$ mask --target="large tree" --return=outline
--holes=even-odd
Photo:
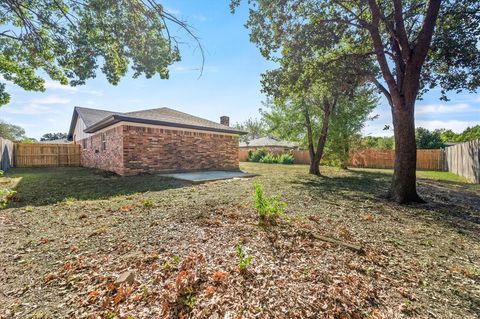
[[[0,120],[0,137],[13,141],[20,141],[26,138],[25,134],[25,130],[22,127],[8,123],[2,120]]]
[[[41,138],[40,137],[40,141],[50,141],[59,140],[63,140],[67,139],[68,135],[67,133],[59,132],[55,133],[49,133],[43,134]]]
[[[275,60],[284,54],[286,47],[289,55],[295,54],[300,57],[306,52],[317,52],[319,57],[324,57],[330,47],[343,48],[341,44],[347,37],[352,44],[331,57],[332,61],[340,59],[368,58],[374,57],[379,71],[371,73],[370,79],[385,96],[391,107],[394,129],[396,152],[391,194],[394,200],[401,203],[422,201],[416,190],[416,154],[414,113],[415,101],[424,90],[439,85],[444,91],[465,89],[473,91],[480,85],[480,54],[479,50],[480,24],[480,2],[476,0],[453,0],[449,1],[433,0],[424,1],[410,0],[287,0],[280,1],[251,0],[252,6],[247,27],[252,28],[251,40],[257,44],[265,57]],[[232,8],[239,4],[240,0],[232,0]],[[352,69],[361,69],[352,62]]]
[[[94,78],[99,67],[111,84],[117,84],[127,72],[129,67],[133,70],[133,77],[144,75],[148,78],[158,74],[163,80],[169,76],[168,67],[173,63],[180,60],[178,40],[171,32],[172,27],[183,29],[190,36],[197,40],[187,24],[166,11],[156,0],[49,0],[29,1],[5,0],[0,2],[0,75],[5,80],[10,81],[26,90],[44,91],[44,75],[63,84],[78,85],[84,84],[87,79]],[[5,91],[5,83],[0,83],[0,105],[8,103],[11,96]]]

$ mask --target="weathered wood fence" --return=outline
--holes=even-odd
[[[80,166],[80,144],[33,144],[15,143],[14,148],[14,167],[48,167],[71,166]]]
[[[0,170],[5,171],[7,171],[12,165],[13,167],[13,155],[14,143],[11,141],[0,137]]]
[[[366,149],[365,150],[361,150],[351,155],[349,163],[349,167],[368,168],[373,168],[390,169],[394,167],[395,150]],[[444,171],[445,169],[445,151],[440,149],[419,149],[417,152],[417,170],[427,170]]]
[[[447,147],[445,152],[446,164],[446,170],[447,170],[453,173],[464,177],[470,181],[476,183],[480,183],[480,138],[479,140],[471,141]]]
[[[351,155],[349,162],[349,167],[368,168],[392,169],[394,166],[394,162],[395,150],[366,149],[357,152]],[[431,150],[417,150],[417,169],[422,170],[433,170],[442,171],[446,170],[445,165],[445,155],[443,150],[437,149]],[[294,164],[310,164],[309,152],[305,150],[294,150],[293,153],[295,159]],[[239,150],[239,161],[247,161],[248,157],[248,151],[244,150]]]

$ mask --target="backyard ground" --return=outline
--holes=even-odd
[[[254,178],[219,181],[196,185],[150,175],[121,178],[83,168],[15,169],[0,179],[0,188],[14,187],[17,192],[0,212],[0,318],[213,318],[472,318],[480,318],[480,185],[464,184],[462,179],[448,173],[419,172],[419,192],[429,202],[423,205],[401,206],[386,201],[384,197],[391,175],[391,171],[343,170],[323,167],[323,177],[308,176],[306,166],[290,166],[244,163],[241,169],[261,175]],[[278,194],[286,204],[286,217],[271,226],[260,226],[253,205],[253,184],[260,181],[268,195]],[[251,260],[246,271],[239,271],[238,244]]]

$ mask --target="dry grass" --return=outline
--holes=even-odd
[[[151,176],[124,178],[97,175],[86,169],[16,170],[5,178],[22,178],[17,187],[17,202],[0,211],[0,287],[0,318],[319,318],[479,318],[480,312],[480,187],[457,182],[421,179],[419,190],[429,203],[425,205],[401,206],[387,202],[382,196],[390,182],[388,172],[344,171],[326,168],[323,177],[308,176],[305,166],[288,166],[247,163],[242,168],[262,175],[252,179],[241,179],[213,182],[195,186]],[[287,220],[280,220],[271,227],[259,226],[252,200],[254,180],[262,183],[268,195],[279,194],[288,205],[286,209]],[[359,254],[343,246],[312,239],[305,231],[363,247],[366,254]],[[252,260],[245,271],[240,271],[236,247],[238,243]],[[127,270],[135,272],[135,284],[115,285],[116,276]]]

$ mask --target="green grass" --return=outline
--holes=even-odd
[[[17,185],[13,188],[17,191],[16,198],[17,202],[11,203],[10,206],[18,206],[31,205],[35,206],[55,203],[66,199],[73,200],[88,200],[107,199],[115,196],[126,195],[150,191],[157,191],[181,186],[183,184],[177,181],[153,175],[130,176],[126,177],[115,176],[91,169],[79,167],[75,168],[71,167],[63,168],[14,168],[7,172],[4,177],[0,177],[0,186],[3,180],[4,182],[13,185],[12,180]]]
[[[460,183],[469,183],[464,177],[454,174],[450,172],[432,171],[417,171],[417,178],[423,179],[427,179],[440,181],[444,181]],[[351,168],[351,170],[356,171],[373,172],[377,172],[392,175],[394,170],[390,169],[369,169]]]

